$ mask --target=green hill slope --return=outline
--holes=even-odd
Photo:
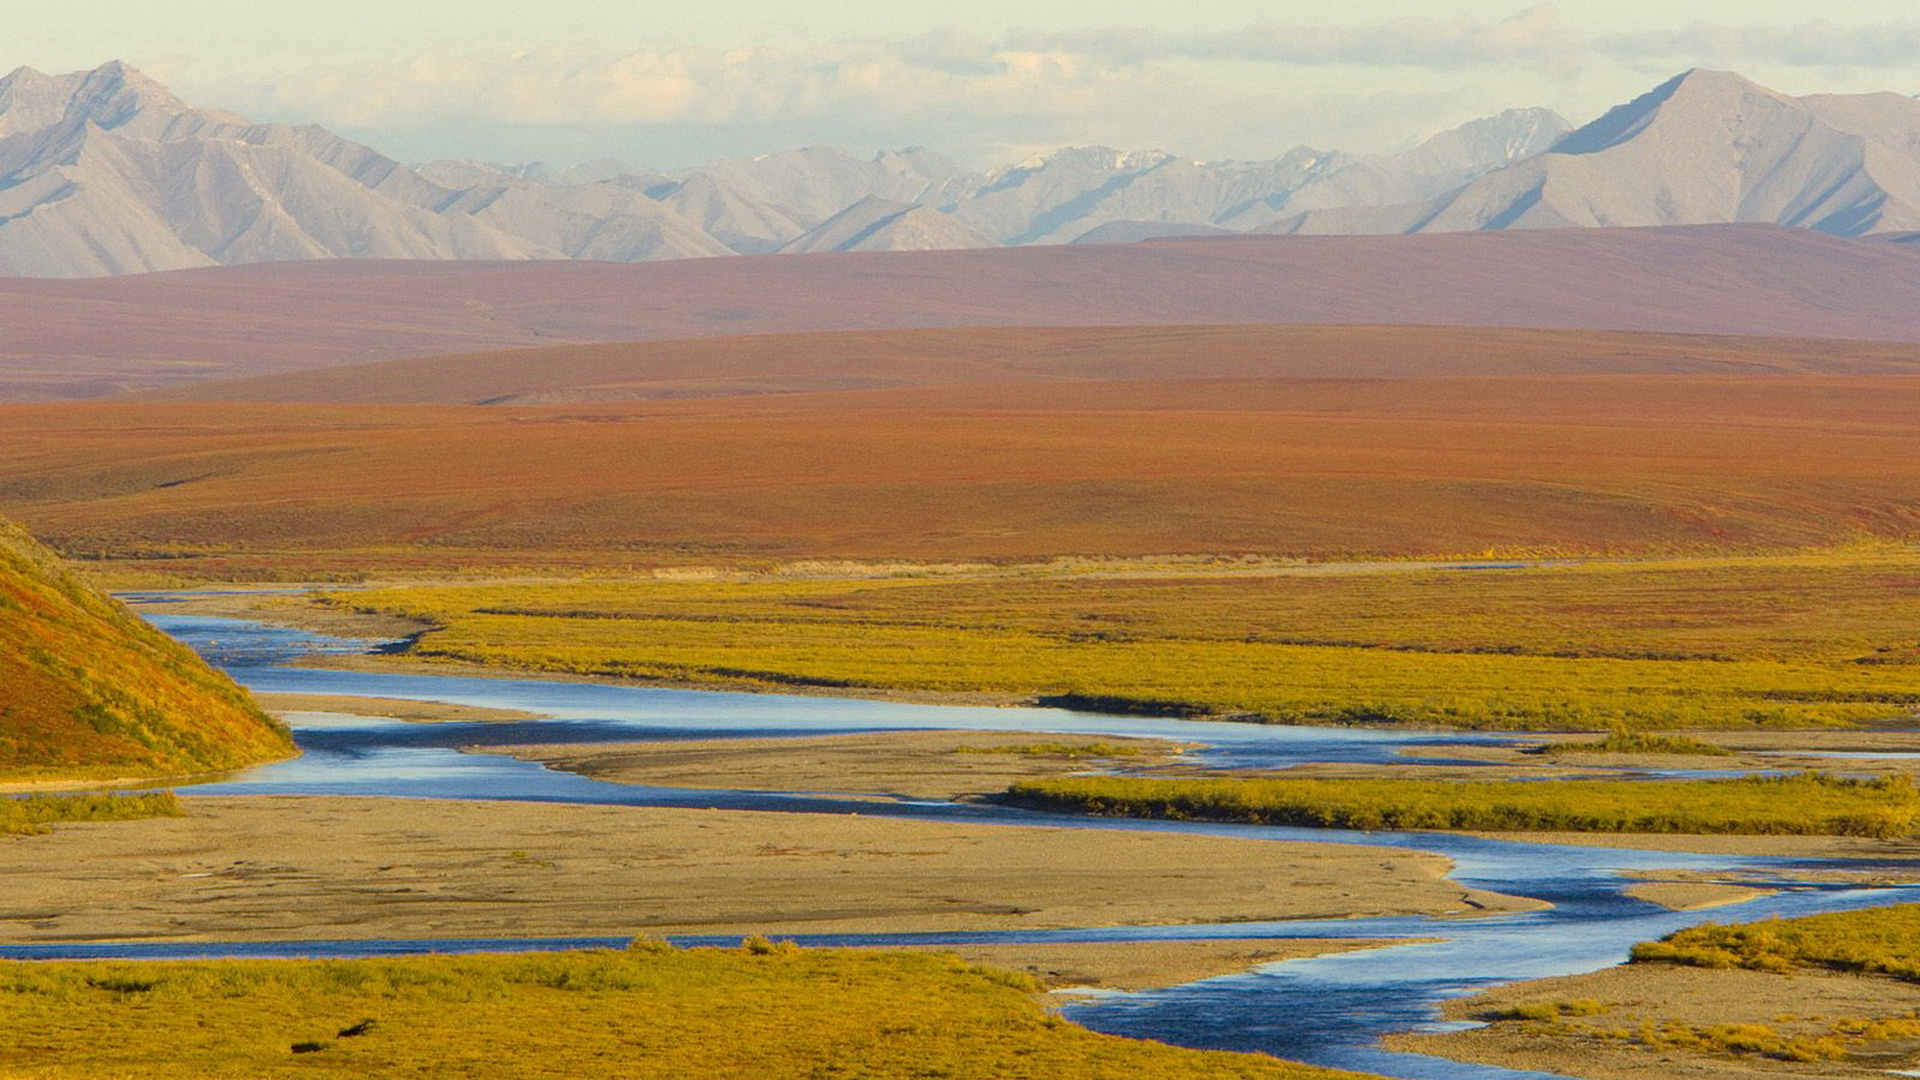
[[[167,777],[223,770],[292,755],[294,746],[286,732],[254,705],[242,690],[183,646],[150,627],[117,602],[82,582],[52,553],[15,526],[0,521],[0,781]]]

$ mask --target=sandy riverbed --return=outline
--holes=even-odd
[[[525,745],[488,750],[610,782],[664,787],[826,793],[950,800],[1001,793],[1017,781],[1081,771],[1145,770],[1165,767],[1177,760],[1185,746],[1163,740],[1104,736],[1079,736],[1024,732],[917,731],[874,734],[578,745]]]
[[[50,835],[0,840],[8,873],[0,877],[0,941],[123,939],[260,940],[659,934],[709,934],[1006,930],[1410,914],[1460,914],[1533,909],[1538,902],[1467,889],[1447,879],[1448,860],[1432,855],[1334,845],[1108,830],[931,823],[873,817],[595,806],[325,797],[195,797],[188,818],[60,827]]]

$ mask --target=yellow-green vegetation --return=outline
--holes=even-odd
[[[1888,975],[1920,981],[1920,904],[1904,904],[1889,907],[1734,925],[1706,924],[1677,932],[1659,941],[1639,944],[1633,951],[1634,962],[1664,962],[1716,968],[1738,967],[1767,971],[1786,971],[1803,966]]]
[[[901,952],[817,951],[753,940],[742,950],[677,950],[649,942],[627,951],[323,961],[0,963],[0,1076],[55,1080],[123,1076],[160,1080],[213,1077],[560,1078],[821,1078],[1007,1080],[1151,1077],[1161,1080],[1335,1080],[1346,1075],[1251,1055],[1194,1051],[1093,1033],[1047,1014],[1026,976],[971,966],[951,957]]]
[[[1584,1028],[1581,1032],[1662,1052],[1682,1051],[1705,1054],[1766,1057],[1787,1061],[1814,1062],[1843,1060],[1864,1043],[1920,1037],[1920,1016],[1910,1015],[1882,1018],[1850,1018],[1832,1022],[1825,1029],[1808,1034],[1788,1034],[1769,1024],[1745,1023],[1703,1025],[1673,1020],[1660,1021],[1644,1020],[1634,1027]]]
[[[1559,743],[1547,746],[1543,751],[1549,756],[1583,753],[1640,754],[1678,756],[1732,756],[1732,751],[1705,741],[1680,735],[1664,735],[1640,731],[1616,729],[1599,741]]]
[[[126,795],[37,796],[14,798],[0,797],[0,835],[32,835],[47,832],[55,824],[131,820],[143,818],[184,816],[184,812],[173,793],[143,793]]]
[[[17,528],[0,521],[0,781],[172,776],[230,769],[290,755],[294,748],[285,730],[258,709],[240,688],[191,652],[73,574],[60,560]]]
[[[1579,1017],[1600,1015],[1610,1010],[1607,1005],[1592,999],[1579,999],[1568,1001],[1547,1001],[1523,1003],[1491,1013],[1485,1018],[1495,1020],[1526,1020],[1551,1022],[1567,1017]]]
[[[330,597],[339,606],[422,619],[438,627],[415,644],[415,655],[561,673],[619,676],[723,686],[856,688],[978,693],[1169,715],[1223,715],[1272,721],[1580,730],[1839,726],[1903,720],[1920,708],[1920,628],[1912,617],[1920,584],[1920,554],[1900,549],[1865,548],[1792,557],[1621,563],[1473,571],[1428,567],[1376,567],[1330,573],[1237,565],[1071,571],[1045,567],[879,579],[631,580],[393,588]]]
[[[1906,836],[1920,824],[1920,794],[1907,776],[1860,781],[1802,772],[1794,775],[1691,781],[1519,781],[1459,782],[1400,779],[1190,779],[1078,776],[1023,781],[1009,788],[1008,801],[1029,807],[1128,817],[1186,819],[1370,830],[1455,830],[1792,835]]]
[[[956,753],[985,755],[998,754],[1025,756],[1052,756],[1074,758],[1107,758],[1137,756],[1145,752],[1144,748],[1134,745],[1098,741],[1086,743],[1042,742],[984,747],[962,745],[954,749]]]

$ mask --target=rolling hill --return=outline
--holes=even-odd
[[[906,561],[1241,553],[1322,557],[1441,556],[1520,551],[1583,554],[1761,551],[1920,538],[1920,380],[1908,376],[1773,374],[1332,378],[1067,379],[553,405],[94,403],[0,408],[0,505],[68,552],[244,579],[342,572],[705,565],[840,557]]]
[[[1636,230],[1548,230],[1399,237],[1278,237],[913,253],[855,253],[623,264],[587,263],[304,262],[79,281],[0,279],[0,400],[68,400],[230,377],[397,358],[567,344],[886,328],[1286,323],[1349,323],[1568,328],[1920,341],[1920,245],[1838,238],[1768,225]]]
[[[195,384],[138,396],[140,400],[194,402],[545,405],[1060,382],[1505,377],[1591,375],[1920,375],[1920,344],[1460,327],[1257,325],[1243,326],[1007,328],[783,334],[516,350],[411,359]]]
[[[294,748],[286,732],[259,710],[239,688],[183,646],[144,623],[123,606],[88,586],[18,527],[0,521],[0,782],[161,778],[220,771],[290,756]]]

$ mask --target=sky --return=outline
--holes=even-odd
[[[67,72],[119,58],[160,79],[194,104],[275,122],[319,123],[410,162],[447,157],[564,164],[607,158],[664,168],[819,144],[862,153],[920,145],[981,168],[1071,144],[1161,150],[1209,160],[1272,158],[1299,144],[1361,152],[1395,152],[1438,130],[1513,107],[1548,106],[1579,124],[1692,66],[1732,69],[1785,93],[1920,91],[1920,8],[1910,0],[1742,0],[1738,3],[1637,0],[1528,5],[1507,0],[975,0],[943,4],[754,0],[661,3],[644,0],[313,0],[301,6],[237,0],[68,0],[9,5],[0,66]]]

